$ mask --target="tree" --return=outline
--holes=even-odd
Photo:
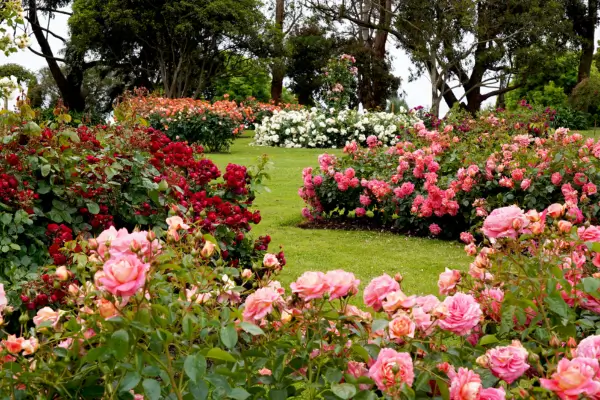
[[[297,27],[290,35],[288,39],[289,55],[286,67],[287,75],[290,80],[290,88],[298,97],[298,102],[303,105],[314,106],[317,93],[319,89],[323,84],[323,77],[322,73],[329,59],[338,52],[340,41],[333,35],[328,35],[326,29],[320,25],[316,19],[307,20],[303,25]]]
[[[126,82],[135,82],[150,88],[161,88],[164,96],[172,98],[186,96],[198,97],[207,91],[215,79],[228,70],[227,63],[231,61],[226,54],[248,52],[257,38],[258,29],[263,20],[258,0],[195,0],[191,1],[177,0],[74,0],[73,15],[69,21],[72,33],[72,41],[76,48],[105,65],[119,71],[122,75],[127,77]]]
[[[244,102],[247,98],[252,97],[261,102],[268,102],[270,99],[270,90],[271,78],[269,74],[269,68],[264,61],[244,57],[243,62],[235,63],[236,69],[228,72],[225,76],[218,78],[213,86],[213,96],[222,98],[225,94],[229,95],[229,99],[239,102]]]
[[[565,47],[568,25],[564,13],[564,7],[556,0],[478,0],[404,0],[393,3],[390,10],[385,12],[380,0],[370,0],[369,5],[392,18],[389,27],[379,22],[370,22],[362,18],[358,2],[347,0],[307,0],[315,9],[331,18],[348,21],[358,28],[366,29],[385,30],[394,37],[400,47],[406,50],[418,67],[417,73],[428,72],[432,85],[432,99],[434,110],[442,97],[450,107],[462,102],[465,109],[475,114],[486,99],[514,90],[516,86],[508,85],[498,89],[497,85],[501,79],[517,75],[533,73],[544,65],[545,60],[555,56]],[[483,93],[482,88],[495,87],[489,93]],[[465,94],[460,96],[455,92],[459,87]]]
[[[577,37],[581,48],[581,52],[577,79],[577,83],[591,76],[592,63],[594,54],[595,34],[595,30],[598,23],[599,0],[565,0],[566,6],[567,14],[573,25],[573,30]]]

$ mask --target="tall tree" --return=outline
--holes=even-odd
[[[72,31],[72,41],[78,49],[87,50],[86,54],[136,80],[141,81],[151,88],[160,86],[166,97],[199,96],[204,94],[218,75],[227,70],[228,54],[232,52],[242,54],[249,51],[263,21],[259,1],[253,0],[75,0],[73,6],[74,15],[68,20]]]
[[[274,52],[276,57],[274,59],[271,68],[272,77],[271,86],[271,98],[277,105],[280,102],[283,89],[283,80],[285,76],[285,65],[283,60],[284,44],[284,37],[283,29],[285,14],[285,0],[275,0],[275,25],[274,23],[275,35]]]
[[[595,40],[595,30],[599,22],[598,16],[600,0],[565,0],[566,4],[567,14],[573,25],[573,29],[579,40],[581,50],[579,66],[577,78],[578,83],[591,76],[591,71],[594,54]]]
[[[353,0],[307,0],[314,8],[330,17],[348,21],[360,28],[379,29],[388,31],[402,48],[406,50],[418,67],[420,73],[427,72],[432,84],[432,100],[444,98],[449,107],[461,102],[464,108],[473,113],[477,111],[485,100],[516,89],[512,84],[498,89],[498,83],[502,77],[531,73],[545,65],[543,61],[554,56],[566,43],[564,38],[567,26],[563,5],[556,0],[406,0],[395,2],[390,12],[392,20],[389,28],[378,22],[366,22]],[[380,0],[369,0],[374,8],[382,9]],[[496,89],[484,93],[482,89],[491,87]],[[456,89],[462,89],[463,95],[459,95]]]

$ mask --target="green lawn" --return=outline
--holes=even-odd
[[[362,231],[312,230],[298,228],[297,224],[303,220],[300,214],[303,204],[297,192],[302,183],[302,169],[307,166],[317,166],[317,156],[326,151],[321,149],[291,149],[249,146],[251,138],[239,138],[228,154],[208,154],[223,171],[228,162],[246,165],[254,164],[256,159],[266,153],[274,164],[271,181],[266,184],[272,191],[259,194],[254,204],[262,213],[262,222],[255,228],[254,235],[270,234],[272,238],[271,251],[277,250],[279,245],[283,245],[288,263],[281,276],[282,283],[288,284],[305,271],[314,270],[326,271],[338,268],[353,272],[361,279],[363,288],[369,280],[383,273],[393,274],[400,272],[405,278],[403,289],[412,294],[421,294],[437,292],[437,276],[447,267],[464,269],[468,264],[468,259],[459,243],[420,238],[412,238],[394,234]]]

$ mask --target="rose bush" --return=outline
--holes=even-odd
[[[173,141],[158,130],[141,126],[81,126],[76,129],[60,125],[42,128],[31,122],[14,121],[13,128],[3,137],[0,152],[0,253],[0,279],[7,281],[13,304],[22,301],[16,296],[24,286],[39,285],[35,292],[43,296],[22,300],[36,308],[50,304],[53,293],[62,298],[65,290],[52,288],[51,283],[35,279],[39,267],[51,260],[57,265],[70,264],[76,247],[64,247],[78,236],[87,237],[98,233],[111,226],[132,229],[137,226],[146,229],[166,227],[165,218],[170,211],[193,222],[198,234],[212,234],[223,251],[223,258],[230,266],[242,269],[251,267],[266,252],[270,237],[252,238],[248,231],[261,220],[260,212],[251,208],[256,192],[266,174],[268,159],[262,159],[257,166],[248,168],[230,163],[222,173],[214,163],[203,155],[202,146]],[[176,234],[186,224],[177,224],[171,218],[172,229]]]
[[[256,126],[254,145],[262,146],[273,146],[293,148],[342,148],[348,143],[355,141],[363,145],[367,145],[367,137],[373,136],[384,145],[392,145],[398,142],[398,136],[402,133],[404,128],[412,125],[418,120],[409,113],[400,113],[396,114],[381,112],[371,112],[360,113],[354,110],[322,110],[314,108],[308,110],[277,111],[272,117],[265,118],[261,124]]]
[[[530,134],[531,125],[514,123],[508,118],[490,113],[461,127],[442,121],[437,129],[429,130],[420,122],[405,132],[394,146],[384,148],[376,136],[367,137],[368,148],[361,148],[356,141],[345,145],[343,157],[324,154],[319,157],[319,169],[306,168],[303,173],[304,186],[298,192],[308,206],[302,211],[306,217],[319,219],[342,218],[355,218],[406,232],[452,238],[457,238],[460,232],[475,228],[493,209],[515,203],[524,207],[540,210],[555,202],[572,202],[580,205],[581,212],[592,221],[596,221],[599,212],[597,188],[600,143],[560,128],[540,138]],[[504,225],[505,218],[499,214],[496,223],[484,228],[501,232],[508,237],[516,234],[512,227]]]
[[[254,268],[242,271],[225,266],[220,248],[210,236],[188,233],[195,223],[185,217],[172,219],[167,230],[140,232],[107,230],[95,239],[80,241],[76,261],[68,270],[47,271],[51,280],[72,279],[63,304],[38,310],[13,307],[0,292],[0,308],[5,317],[20,312],[19,326],[5,326],[1,338],[0,389],[2,396],[24,398],[179,398],[283,399],[288,398],[360,399],[364,398],[477,400],[575,398],[595,398],[600,392],[599,364],[600,336],[594,335],[600,327],[600,279],[598,275],[600,247],[596,234],[600,228],[580,220],[576,205],[569,202],[540,211],[498,212],[512,221],[516,235],[488,234],[467,272],[445,271],[440,279],[445,298],[405,294],[401,277],[384,275],[371,281],[362,292],[367,311],[355,306],[360,281],[346,271],[307,272],[286,289],[275,279],[281,266],[270,253]],[[197,254],[211,242],[211,254]],[[115,290],[115,282],[127,290]]]

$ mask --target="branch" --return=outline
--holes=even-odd
[[[44,54],[37,51],[30,47],[27,48],[33,53],[41,57],[48,59],[54,60],[54,61],[66,63],[65,59],[59,58],[53,56],[49,56],[45,55]]]
[[[481,95],[482,100],[486,101],[485,100],[491,97],[503,94],[510,91],[517,89],[525,85],[523,84],[516,84],[518,85],[509,86],[490,92]]]
[[[40,29],[45,32],[46,32],[52,36],[64,42],[65,43],[67,43],[67,40],[64,38],[56,34],[50,30],[46,28],[40,26],[39,29]],[[27,21],[31,23],[31,22],[27,17],[26,19]]]
[[[38,12],[39,11],[50,13],[57,13],[66,15],[71,16],[73,15],[73,13],[62,10],[55,9],[49,8],[37,8]],[[28,8],[24,8],[24,11],[28,11],[30,9]]]

